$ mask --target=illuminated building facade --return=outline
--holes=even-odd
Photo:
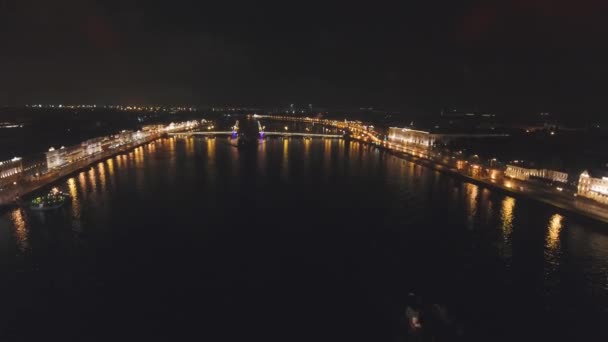
[[[389,142],[400,144],[411,145],[415,145],[421,147],[432,147],[435,142],[437,135],[429,132],[404,128],[390,127],[388,136]]]
[[[553,170],[543,169],[532,169],[514,165],[508,164],[505,172],[505,176],[523,181],[527,181],[531,178],[535,178],[553,182],[567,183],[568,179],[568,174],[563,172]]]
[[[90,139],[81,143],[83,151],[83,152],[85,156],[91,156],[102,152],[102,144],[103,138],[93,138],[95,139]]]
[[[431,148],[437,144],[446,144],[451,141],[457,139],[475,139],[486,138],[507,137],[508,134],[483,133],[479,132],[471,133],[461,133],[455,132],[435,131],[431,132],[406,128],[390,127],[388,137],[389,142],[397,144],[408,145],[413,145],[419,147]]]
[[[23,171],[22,159],[16,157],[10,160],[0,162],[0,186],[13,182],[20,177]]]
[[[65,165],[82,159],[86,156],[82,145],[78,145],[65,148],[67,147],[62,147],[59,149],[55,149],[51,147],[48,152],[46,152],[47,165],[48,169],[51,169],[61,167]]]
[[[590,175],[588,171],[584,171],[580,176],[578,186],[578,195],[584,197],[589,198],[602,203],[608,204],[608,177],[595,178]]]
[[[47,153],[46,152],[47,168],[50,169],[60,167],[66,164],[65,157],[65,148],[56,149],[52,147],[51,147]]]
[[[507,165],[507,167],[505,171],[505,176],[511,178],[520,180],[525,181],[529,180],[532,169],[525,168],[517,166],[511,165]]]

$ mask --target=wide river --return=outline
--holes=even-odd
[[[403,340],[403,315],[407,294],[413,291],[429,302],[443,304],[469,340],[607,341],[608,335],[608,226],[577,219],[535,202],[509,197],[414,164],[362,144],[335,139],[270,138],[249,150],[238,150],[225,138],[166,138],[105,161],[54,185],[72,194],[72,203],[57,211],[41,213],[19,208],[0,213],[0,340],[135,340],[284,341],[390,341]]]

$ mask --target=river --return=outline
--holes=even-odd
[[[238,150],[225,138],[164,138],[104,161],[53,185],[72,194],[72,203],[56,212],[33,212],[19,208],[0,213],[1,340],[33,340],[60,336],[67,340],[182,339],[186,336],[231,341],[244,338],[258,340],[403,340],[403,310],[409,291],[446,306],[468,340],[502,340],[605,341],[608,336],[608,227],[561,214],[545,205],[496,193],[398,158],[363,144],[337,139],[268,138],[255,149]]]

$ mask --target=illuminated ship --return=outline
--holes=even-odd
[[[43,211],[57,209],[61,207],[67,203],[70,197],[69,195],[60,191],[56,188],[53,188],[47,195],[34,198],[30,203],[30,209],[38,211]]]

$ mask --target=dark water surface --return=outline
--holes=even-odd
[[[73,195],[73,203],[56,212],[39,213],[17,208],[0,216],[1,340],[182,340],[195,338],[215,341],[254,340],[309,341],[316,340],[403,341],[402,315],[407,294],[412,290],[432,302],[444,303],[471,340],[606,340],[608,325],[608,233],[608,227],[583,222],[541,205],[505,196],[399,159],[366,146],[341,140],[268,139],[256,149],[239,151],[224,138],[162,139],[126,155],[111,158],[56,185]]]

